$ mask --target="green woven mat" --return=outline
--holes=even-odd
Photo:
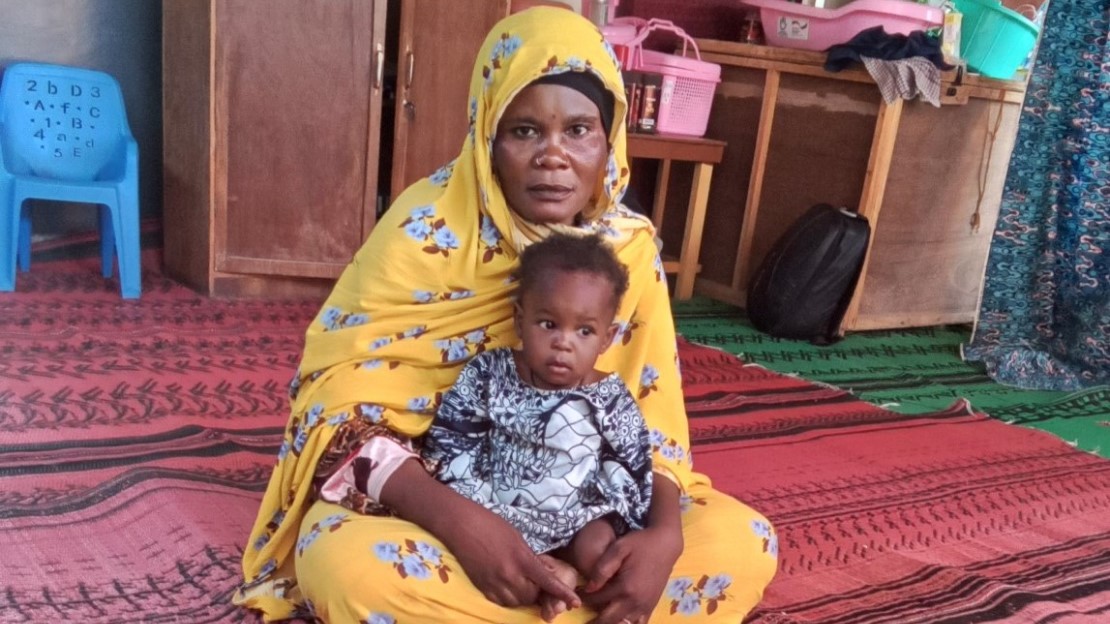
[[[941,410],[961,398],[969,400],[973,407],[1003,421],[1048,431],[1085,450],[1110,458],[1110,386],[1075,393],[1021,390],[994,383],[986,374],[981,365],[963,362],[958,347],[970,338],[970,327],[963,325],[851,333],[835,345],[819,347],[806,342],[773,338],[754,329],[739,308],[699,296],[690,301],[675,303],[675,315],[679,332],[691,341],[717,347],[774,370],[833,385],[851,391],[862,399],[901,413],[918,413]]]

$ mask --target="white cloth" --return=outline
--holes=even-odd
[[[884,60],[863,56],[862,60],[868,72],[876,82],[885,101],[889,104],[900,98],[912,100],[920,95],[922,99],[936,107],[940,107],[940,71],[931,61],[921,56],[895,60]]]

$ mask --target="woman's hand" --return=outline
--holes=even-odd
[[[512,607],[536,604],[541,590],[573,608],[580,606],[582,602],[572,588],[566,584],[533,553],[514,526],[492,512],[462,496],[437,481],[416,461],[407,461],[391,475],[382,488],[381,502],[396,511],[401,517],[414,523],[436,536],[458,560],[470,580],[489,600],[503,606]]]
[[[485,508],[466,500],[472,508],[453,520],[453,527],[440,537],[459,561],[472,582],[489,600],[503,606],[512,607],[537,604],[541,593],[545,594],[569,608],[578,608],[582,603],[573,589],[573,582],[566,584],[554,570],[534,554],[515,527]]]
[[[610,545],[587,576],[587,582],[583,601],[599,614],[590,624],[611,624],[647,622],[662,595],[672,570],[684,547],[679,504],[679,489],[673,482],[657,473],[653,478],[652,499],[647,528],[624,535]]]
[[[617,539],[602,556],[588,578],[584,602],[598,613],[592,624],[617,624],[624,620],[630,622],[647,621],[663,593],[672,569],[682,550],[682,538],[680,530],[676,535],[672,529],[650,528],[629,533]]]

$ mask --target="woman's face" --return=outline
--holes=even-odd
[[[524,219],[539,224],[573,224],[577,215],[590,205],[605,169],[609,151],[607,139],[597,106],[581,92],[559,85],[539,84],[526,87],[512,100],[499,122],[493,146],[494,170],[510,208]]]

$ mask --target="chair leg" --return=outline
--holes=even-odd
[[[9,186],[0,177],[0,251],[0,292],[11,292],[15,290],[16,264],[18,245],[20,210],[13,200]],[[5,201],[11,201],[7,208],[3,210]]]
[[[32,224],[30,210],[26,208],[20,210],[19,230],[18,249],[18,263],[19,269],[23,272],[29,271],[31,262],[31,238]]]
[[[112,215],[111,209],[105,205],[97,205],[100,237],[100,247],[102,276],[105,278],[111,278],[113,274],[114,261],[115,257],[115,245],[116,237],[114,231]]]
[[[141,293],[141,254],[139,236],[138,190],[137,182],[122,185],[117,193],[116,217],[113,221],[115,233],[116,251],[117,249],[122,298],[138,298]]]

